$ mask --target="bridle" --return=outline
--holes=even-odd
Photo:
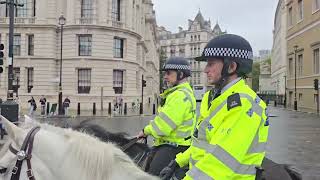
[[[30,130],[25,138],[21,147],[19,151],[12,147],[12,144],[10,144],[9,149],[11,152],[17,156],[17,160],[15,165],[12,171],[11,179],[9,180],[19,180],[23,162],[25,159],[27,163],[27,170],[26,172],[29,179],[30,180],[35,180],[35,177],[34,177],[31,165],[31,160],[32,156],[33,144],[35,135],[40,129],[40,127],[35,127]],[[5,173],[6,169],[0,169],[0,173]]]
[[[134,137],[136,138],[131,139],[128,143],[120,147],[120,149],[124,152],[125,152],[132,147],[134,147],[132,146],[140,140],[143,139],[145,144],[147,143],[147,139],[145,138],[140,138]]]

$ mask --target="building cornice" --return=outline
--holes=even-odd
[[[313,28],[319,25],[320,25],[320,20],[317,20],[319,21],[309,23],[308,25],[304,26],[305,27],[299,30],[300,31],[295,32],[290,35],[287,36],[287,41],[289,41],[294,38]]]

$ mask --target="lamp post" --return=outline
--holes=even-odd
[[[286,98],[287,93],[286,95],[287,88],[286,84],[287,86],[286,81],[286,76],[285,74],[284,79],[285,90],[284,95],[284,106],[286,109],[287,96]]]
[[[296,86],[297,76],[297,71],[296,73],[297,69],[296,62],[297,57],[296,56],[298,47],[296,44],[294,47],[295,64],[295,81],[294,82],[295,86],[295,90],[294,105],[294,110],[297,110],[297,90]]]
[[[59,105],[58,110],[59,115],[63,115],[62,98],[62,58],[63,54],[62,56],[63,48],[63,27],[65,24],[66,19],[65,18],[62,14],[59,18],[59,24],[61,28],[61,34],[60,55],[60,72],[59,76],[60,74],[59,83],[59,90],[58,101]]]
[[[18,104],[14,101],[13,100],[13,81],[14,77],[13,72],[13,65],[14,51],[13,47],[14,37],[14,15],[16,7],[23,7],[24,5],[25,4],[20,4],[13,0],[8,0],[4,1],[0,1],[0,4],[6,4],[9,8],[9,42],[8,63],[8,83],[7,100],[1,106],[1,115],[2,115],[11,121],[14,122],[18,121],[19,115],[19,104]]]

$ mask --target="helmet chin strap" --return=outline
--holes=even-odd
[[[232,62],[233,61],[229,61],[231,60],[225,58],[223,61],[224,63],[223,62],[223,67],[221,73],[221,78],[217,81],[219,82],[215,83],[215,88],[217,91],[217,93],[221,93],[222,88],[227,85],[228,81],[227,83],[229,77],[237,73],[235,72],[237,71],[235,71],[231,73],[228,72],[230,66]]]

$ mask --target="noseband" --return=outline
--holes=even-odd
[[[31,164],[32,153],[34,138],[35,134],[40,130],[40,127],[33,127],[28,133],[25,139],[24,140],[21,148],[20,151],[17,150],[13,148],[11,144],[10,143],[9,149],[11,152],[17,156],[17,160],[15,166],[12,171],[11,180],[19,180],[23,162],[25,159],[27,162],[27,168],[28,168],[26,172],[29,179],[30,180],[35,180],[32,169]]]

